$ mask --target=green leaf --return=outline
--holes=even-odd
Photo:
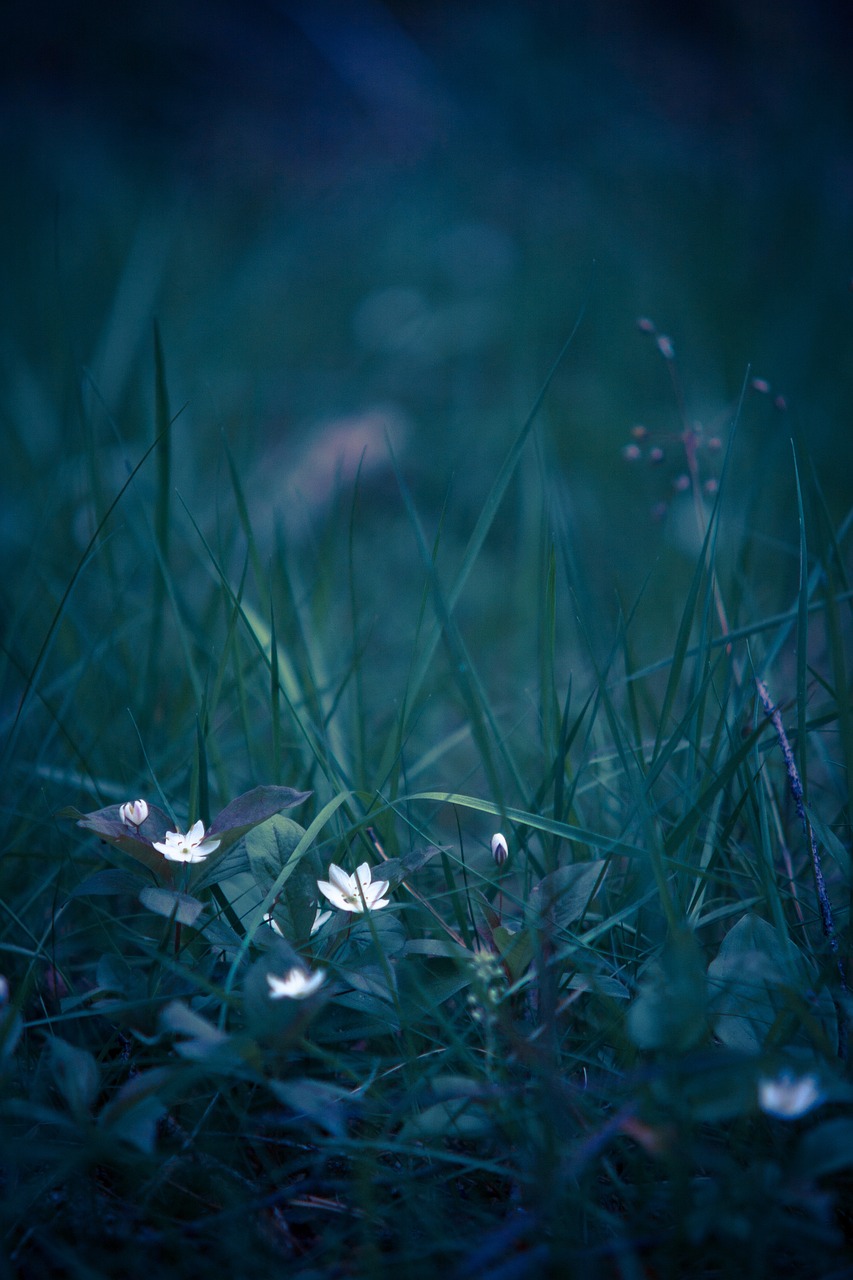
[[[562,867],[547,875],[532,889],[528,902],[528,918],[533,925],[565,928],[579,920],[587,910],[594,895],[597,883],[607,865],[606,860],[595,860]]]
[[[204,904],[192,896],[172,890],[147,885],[139,894],[139,901],[148,909],[165,918],[174,919],[176,923],[191,926],[195,924],[204,909]]]
[[[103,1109],[98,1118],[99,1126],[146,1154],[151,1154],[155,1149],[158,1123],[166,1113],[167,1108],[160,1095],[161,1091],[170,1083],[173,1077],[173,1070],[161,1067],[141,1072],[121,1087],[116,1095]]]
[[[700,949],[690,930],[681,930],[669,939],[658,958],[651,962],[644,971],[638,995],[628,1012],[628,1032],[635,1045],[642,1050],[667,1050],[683,1052],[699,1043],[707,1034],[705,973]]]
[[[728,1047],[747,1053],[757,1053],[764,1047],[768,1034],[782,1011],[793,1007],[791,993],[806,992],[813,984],[814,978],[800,953],[774,927],[758,916],[747,913],[731,928],[721,944],[718,954],[707,970],[711,994],[711,1011],[715,1033]]]
[[[801,1179],[809,1180],[835,1173],[843,1169],[853,1169],[853,1118],[839,1117],[819,1124],[804,1136],[797,1150],[795,1158],[795,1169]]]
[[[294,807],[302,803],[311,796],[311,792],[299,792],[291,788],[279,786],[259,786],[235,799],[221,811],[213,821],[207,834],[211,836],[218,836],[222,842],[221,848],[226,848],[252,829],[276,815],[283,809]]]
[[[147,819],[138,829],[125,824],[120,815],[121,805],[112,805],[84,815],[74,808],[63,809],[59,815],[77,822],[78,826],[97,835],[106,842],[146,866],[160,878],[168,871],[163,855],[152,847],[153,842],[163,842],[166,832],[174,829],[174,824],[167,814],[156,806],[150,805]]]
[[[278,1100],[297,1113],[297,1118],[308,1118],[331,1136],[342,1139],[346,1137],[346,1096],[339,1087],[311,1079],[300,1079],[289,1081],[267,1080],[267,1086]]]
[[[501,958],[509,968],[512,982],[517,982],[527,970],[533,957],[533,940],[529,929],[517,932],[501,924],[492,931],[492,937],[501,954]]]
[[[71,898],[86,896],[128,894],[137,896],[142,878],[130,871],[114,868],[109,868],[90,874],[69,893]]]
[[[443,1137],[471,1139],[488,1135],[494,1128],[493,1118],[483,1105],[469,1097],[464,1096],[439,1101],[409,1119],[403,1126],[400,1136],[403,1141]]]
[[[304,828],[290,818],[276,815],[247,834],[245,842],[250,867],[260,890],[265,895],[269,893],[305,833]]]
[[[56,1085],[74,1115],[81,1116],[90,1112],[100,1086],[98,1065],[92,1054],[58,1038],[50,1040],[50,1065]]]

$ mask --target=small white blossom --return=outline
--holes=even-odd
[[[312,936],[330,919],[333,914],[331,910],[321,911],[318,907],[314,921],[311,927],[310,934]]]
[[[381,880],[371,881],[371,867],[365,862],[357,868],[355,875],[350,875],[334,863],[329,866],[329,881],[318,881],[318,889],[336,908],[349,912],[362,913],[366,910],[378,910],[389,905],[389,900],[384,897],[389,888],[389,882]]]
[[[218,839],[205,839],[203,824],[199,819],[186,834],[176,831],[166,833],[164,842],[154,842],[153,847],[163,854],[167,860],[188,863],[201,862],[217,849],[222,841]]]
[[[502,833],[498,832],[491,837],[491,850],[494,860],[498,867],[502,867],[508,859],[508,845],[506,839]]]
[[[288,998],[299,1000],[307,998],[316,992],[324,982],[326,975],[324,970],[319,969],[311,973],[299,967],[293,967],[284,976],[280,978],[272,974],[267,974],[267,981],[269,985],[269,998],[274,999]]]
[[[149,807],[147,803],[144,799],[138,799],[134,801],[122,804],[119,811],[121,819],[124,824],[139,827],[146,821],[149,815]]]
[[[760,1109],[770,1115],[785,1119],[799,1118],[812,1109],[822,1098],[822,1093],[816,1077],[810,1074],[797,1078],[789,1072],[784,1072],[775,1078],[761,1078],[758,1083],[758,1101]]]

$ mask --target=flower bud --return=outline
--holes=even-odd
[[[492,855],[497,866],[501,867],[506,863],[508,856],[508,847],[507,842],[503,834],[499,832],[493,835],[491,839],[491,849]]]
[[[121,819],[126,825],[140,826],[145,822],[149,815],[149,807],[147,803],[144,799],[139,799],[121,805],[119,810]]]

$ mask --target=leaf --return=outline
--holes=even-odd
[[[408,1120],[403,1126],[400,1136],[401,1140],[406,1141],[440,1137],[463,1138],[473,1138],[485,1136],[493,1130],[494,1124],[492,1117],[481,1104],[467,1097],[439,1101]]]
[[[402,881],[407,880],[416,873],[441,851],[437,846],[430,845],[419,849],[412,850],[400,858],[386,859],[373,868],[374,878],[378,880],[384,880],[388,882],[390,891],[396,889]]]
[[[539,927],[565,928],[580,919],[589,907],[597,882],[608,865],[605,859],[582,862],[560,868],[546,876],[532,889],[528,902],[529,921]]]
[[[110,868],[95,872],[84,879],[70,893],[71,898],[86,896],[125,894],[137,895],[142,878],[132,872],[116,868]]]
[[[120,814],[121,805],[114,805],[83,815],[73,808],[67,808],[61,811],[60,816],[76,821],[78,826],[97,835],[103,840],[149,868],[160,878],[164,873],[164,860],[162,855],[152,847],[154,841],[162,842],[167,831],[174,829],[174,824],[164,811],[153,805],[149,806],[149,813],[145,822],[137,829],[124,823]]]
[[[262,894],[266,896],[277,881],[283,869],[289,863],[291,856],[305,833],[304,828],[290,818],[276,815],[246,835],[245,843],[251,871]]]
[[[708,979],[711,990],[711,1011],[716,1035],[730,1048],[754,1054],[763,1048],[768,1034],[782,1011],[792,1006],[790,991],[806,992],[814,981],[800,953],[766,921],[748,912],[732,926],[720,946],[718,955],[708,968]]]
[[[50,1041],[50,1065],[56,1085],[74,1115],[81,1116],[90,1112],[100,1086],[98,1065],[92,1054],[56,1037]]]
[[[173,1072],[169,1069],[160,1067],[141,1072],[121,1087],[116,1095],[102,1110],[98,1118],[99,1126],[146,1154],[151,1154],[155,1148],[158,1124],[168,1110],[160,1095],[160,1091],[172,1080]]]
[[[803,1180],[809,1180],[835,1173],[843,1169],[853,1168],[853,1118],[839,1117],[819,1124],[805,1134],[797,1150],[795,1158],[795,1170]]]
[[[498,949],[502,959],[509,969],[512,982],[517,982],[527,970],[532,960],[534,948],[530,930],[525,929],[518,933],[502,924],[492,931],[492,938]]]
[[[307,1079],[288,1081],[268,1080],[267,1086],[277,1099],[298,1114],[295,1118],[308,1118],[331,1136],[342,1139],[346,1137],[346,1097],[339,1088],[320,1081]]]
[[[312,792],[299,792],[291,788],[279,786],[258,786],[229,803],[212,822],[207,834],[211,836],[218,836],[222,842],[221,848],[226,848],[252,829],[276,815],[283,809],[295,807],[310,797]]]
[[[196,923],[205,905],[192,896],[169,889],[147,886],[140,891],[139,900],[146,908],[168,919],[174,918],[176,923],[191,926]]]
[[[628,1011],[628,1032],[635,1045],[642,1050],[667,1050],[682,1052],[699,1043],[707,1034],[705,973],[700,949],[692,933],[685,929],[673,935],[665,945],[659,957],[647,966],[640,983],[639,993]]]

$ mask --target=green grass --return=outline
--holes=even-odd
[[[152,349],[153,442],[146,450],[109,426],[131,474],[114,466],[97,401],[87,401],[70,457],[87,477],[77,548],[69,538],[69,497],[56,527],[35,523],[3,638],[3,823],[0,952],[10,995],[0,1023],[2,1227],[9,1275],[181,1274],[203,1263],[235,1276],[276,1265],[307,1275],[600,1276],[841,1275],[852,1250],[853,1093],[844,1040],[853,1010],[844,981],[851,945],[848,524],[835,528],[802,444],[797,446],[796,501],[771,548],[741,508],[740,435],[755,401],[734,405],[717,492],[705,494],[708,459],[682,423],[694,555],[689,577],[668,577],[676,622],[656,608],[657,583],[615,611],[601,609],[603,571],[585,558],[541,418],[547,380],[478,503],[452,488],[442,511],[423,504],[402,458],[377,492],[360,479],[302,535],[257,507],[246,475],[225,440],[185,496],[175,492],[174,458],[182,427],[169,381],[169,349],[156,332]],[[143,796],[183,830],[259,784],[312,792],[294,814],[271,819],[187,875],[64,820],[66,806],[88,813]],[[389,908],[353,917],[339,910],[312,936],[318,877],[366,862],[391,883]],[[759,1082],[785,1071],[817,1081],[820,1105],[790,1120],[760,1110]],[[299,959],[328,977],[306,1002],[269,999],[266,979]],[[779,733],[755,693],[764,680],[794,751],[809,831],[800,824]],[[510,858],[499,870],[488,848],[493,831],[505,832]],[[818,900],[808,836],[813,834],[828,897]],[[754,479],[755,501],[780,479],[768,470]],[[261,920],[272,909],[281,937]]]

